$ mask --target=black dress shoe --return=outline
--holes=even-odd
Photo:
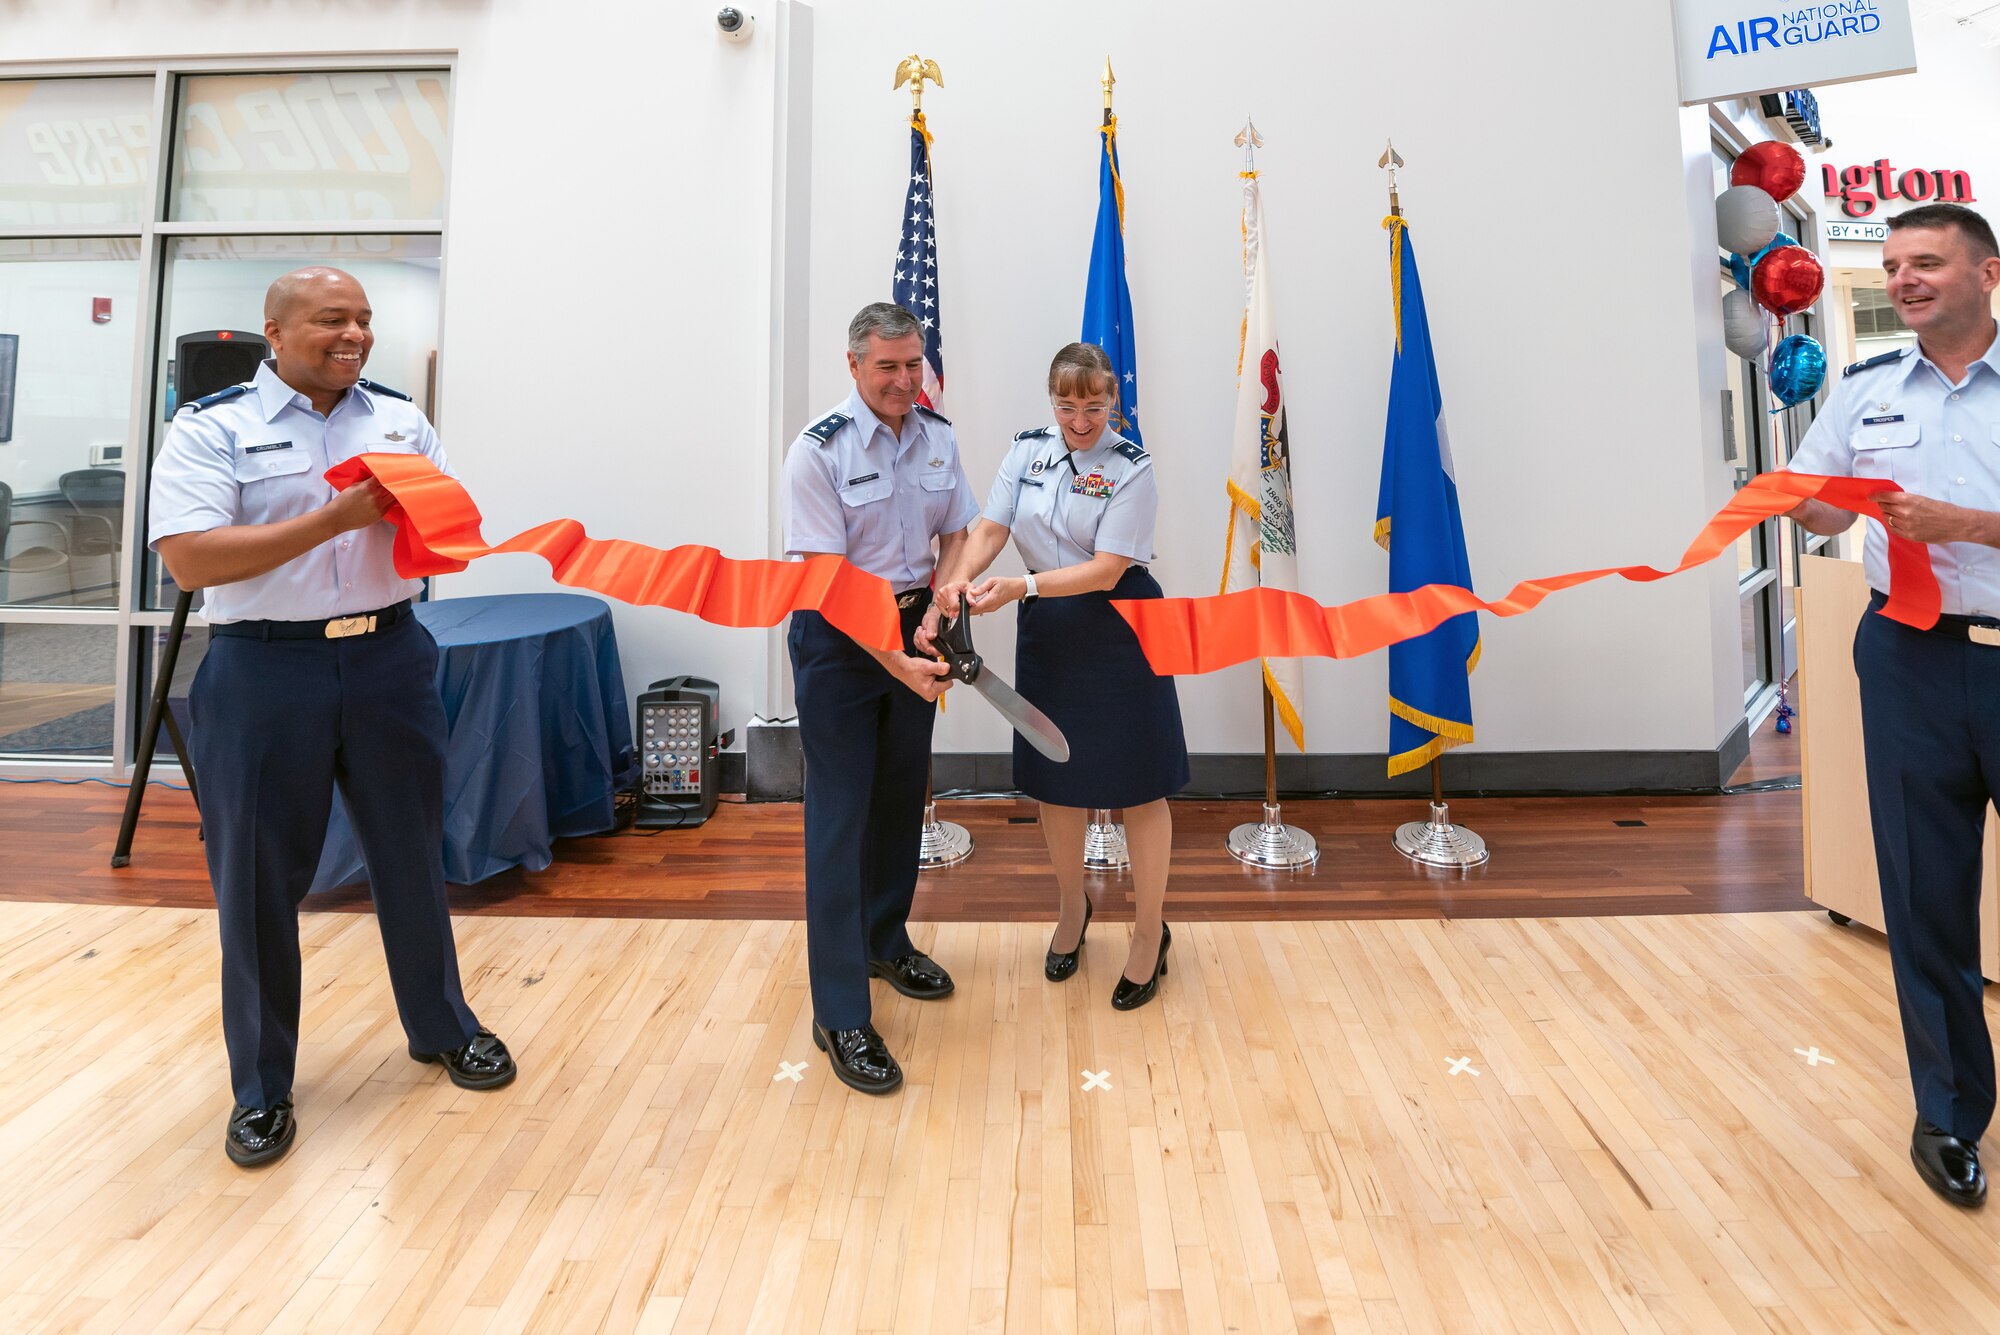
[[[272,1161],[281,1156],[291,1147],[296,1135],[296,1124],[291,1101],[287,1099],[265,1108],[248,1108],[236,1105],[226,1131],[225,1150],[230,1160],[240,1166],[249,1167]]]
[[[1937,1194],[1959,1206],[1976,1207],[1984,1203],[1987,1190],[1976,1141],[1965,1141],[1919,1117],[1913,1132],[1910,1156],[1920,1176]]]
[[[901,994],[919,1000],[937,999],[950,995],[954,990],[953,980],[934,960],[920,952],[913,952],[890,960],[870,961],[868,968],[869,976],[882,978]]]
[[[903,1079],[901,1069],[871,1024],[852,1029],[827,1030],[816,1022],[812,1025],[815,1045],[828,1055],[836,1077],[853,1089],[868,1094],[886,1094],[899,1087]]]
[[[504,1043],[482,1026],[472,1038],[457,1049],[426,1054],[410,1046],[410,1056],[420,1062],[441,1064],[445,1066],[452,1082],[462,1088],[487,1091],[511,1083],[517,1075],[516,1064]]]
[[[1086,908],[1083,925],[1075,948],[1068,952],[1056,952],[1051,945],[1045,956],[1045,977],[1052,982],[1064,981],[1075,974],[1079,965],[1081,951],[1094,910],[1094,905],[1086,893]]]
[[[1131,982],[1121,974],[1114,991],[1111,1003],[1117,1010],[1131,1010],[1150,1002],[1157,993],[1161,977],[1167,972],[1167,956],[1171,941],[1170,929],[1163,923],[1158,959],[1153,975],[1142,983]]]

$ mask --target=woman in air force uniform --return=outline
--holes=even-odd
[[[1077,342],[1059,351],[1047,380],[1055,423],[1019,433],[994,482],[983,514],[940,584],[939,601],[946,615],[958,615],[960,602],[979,615],[1018,601],[1017,688],[1056,723],[1072,746],[1068,764],[1051,763],[1016,736],[1013,757],[1016,786],[1040,803],[1040,820],[1060,891],[1060,916],[1044,965],[1048,979],[1059,982],[1074,974],[1093,907],[1084,884],[1083,839],[1090,808],[1123,809],[1134,882],[1135,926],[1112,1006],[1130,1010],[1151,1000],[1166,969],[1171,936],[1162,917],[1172,841],[1167,798],[1188,783],[1188,762],[1175,684],[1151,671],[1130,628],[1111,606],[1112,600],[1159,598],[1161,589],[1148,570],[1158,498],[1149,454],[1114,431],[1116,376],[1102,349]],[[1004,547],[1010,534],[1029,574],[977,580]]]

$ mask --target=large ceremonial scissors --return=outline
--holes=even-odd
[[[972,647],[969,614],[956,618],[942,617],[935,643],[940,657],[950,668],[949,676],[979,692],[1025,740],[1044,756],[1060,764],[1070,759],[1069,744],[1054,722],[989,669]]]

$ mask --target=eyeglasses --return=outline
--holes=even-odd
[[[1109,404],[1079,405],[1064,403],[1053,404],[1054,411],[1059,418],[1070,419],[1081,418],[1087,420],[1097,420],[1105,418],[1109,411]]]

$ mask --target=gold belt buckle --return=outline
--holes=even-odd
[[[897,605],[899,609],[906,610],[915,605],[921,594],[917,591],[910,591],[898,596]]]
[[[325,636],[330,639],[351,637],[371,633],[376,629],[376,617],[370,615],[330,619],[325,626]]]
[[[1990,627],[1979,625],[1968,625],[1967,630],[1968,638],[1975,643],[1990,646],[2000,646],[2000,627]]]

